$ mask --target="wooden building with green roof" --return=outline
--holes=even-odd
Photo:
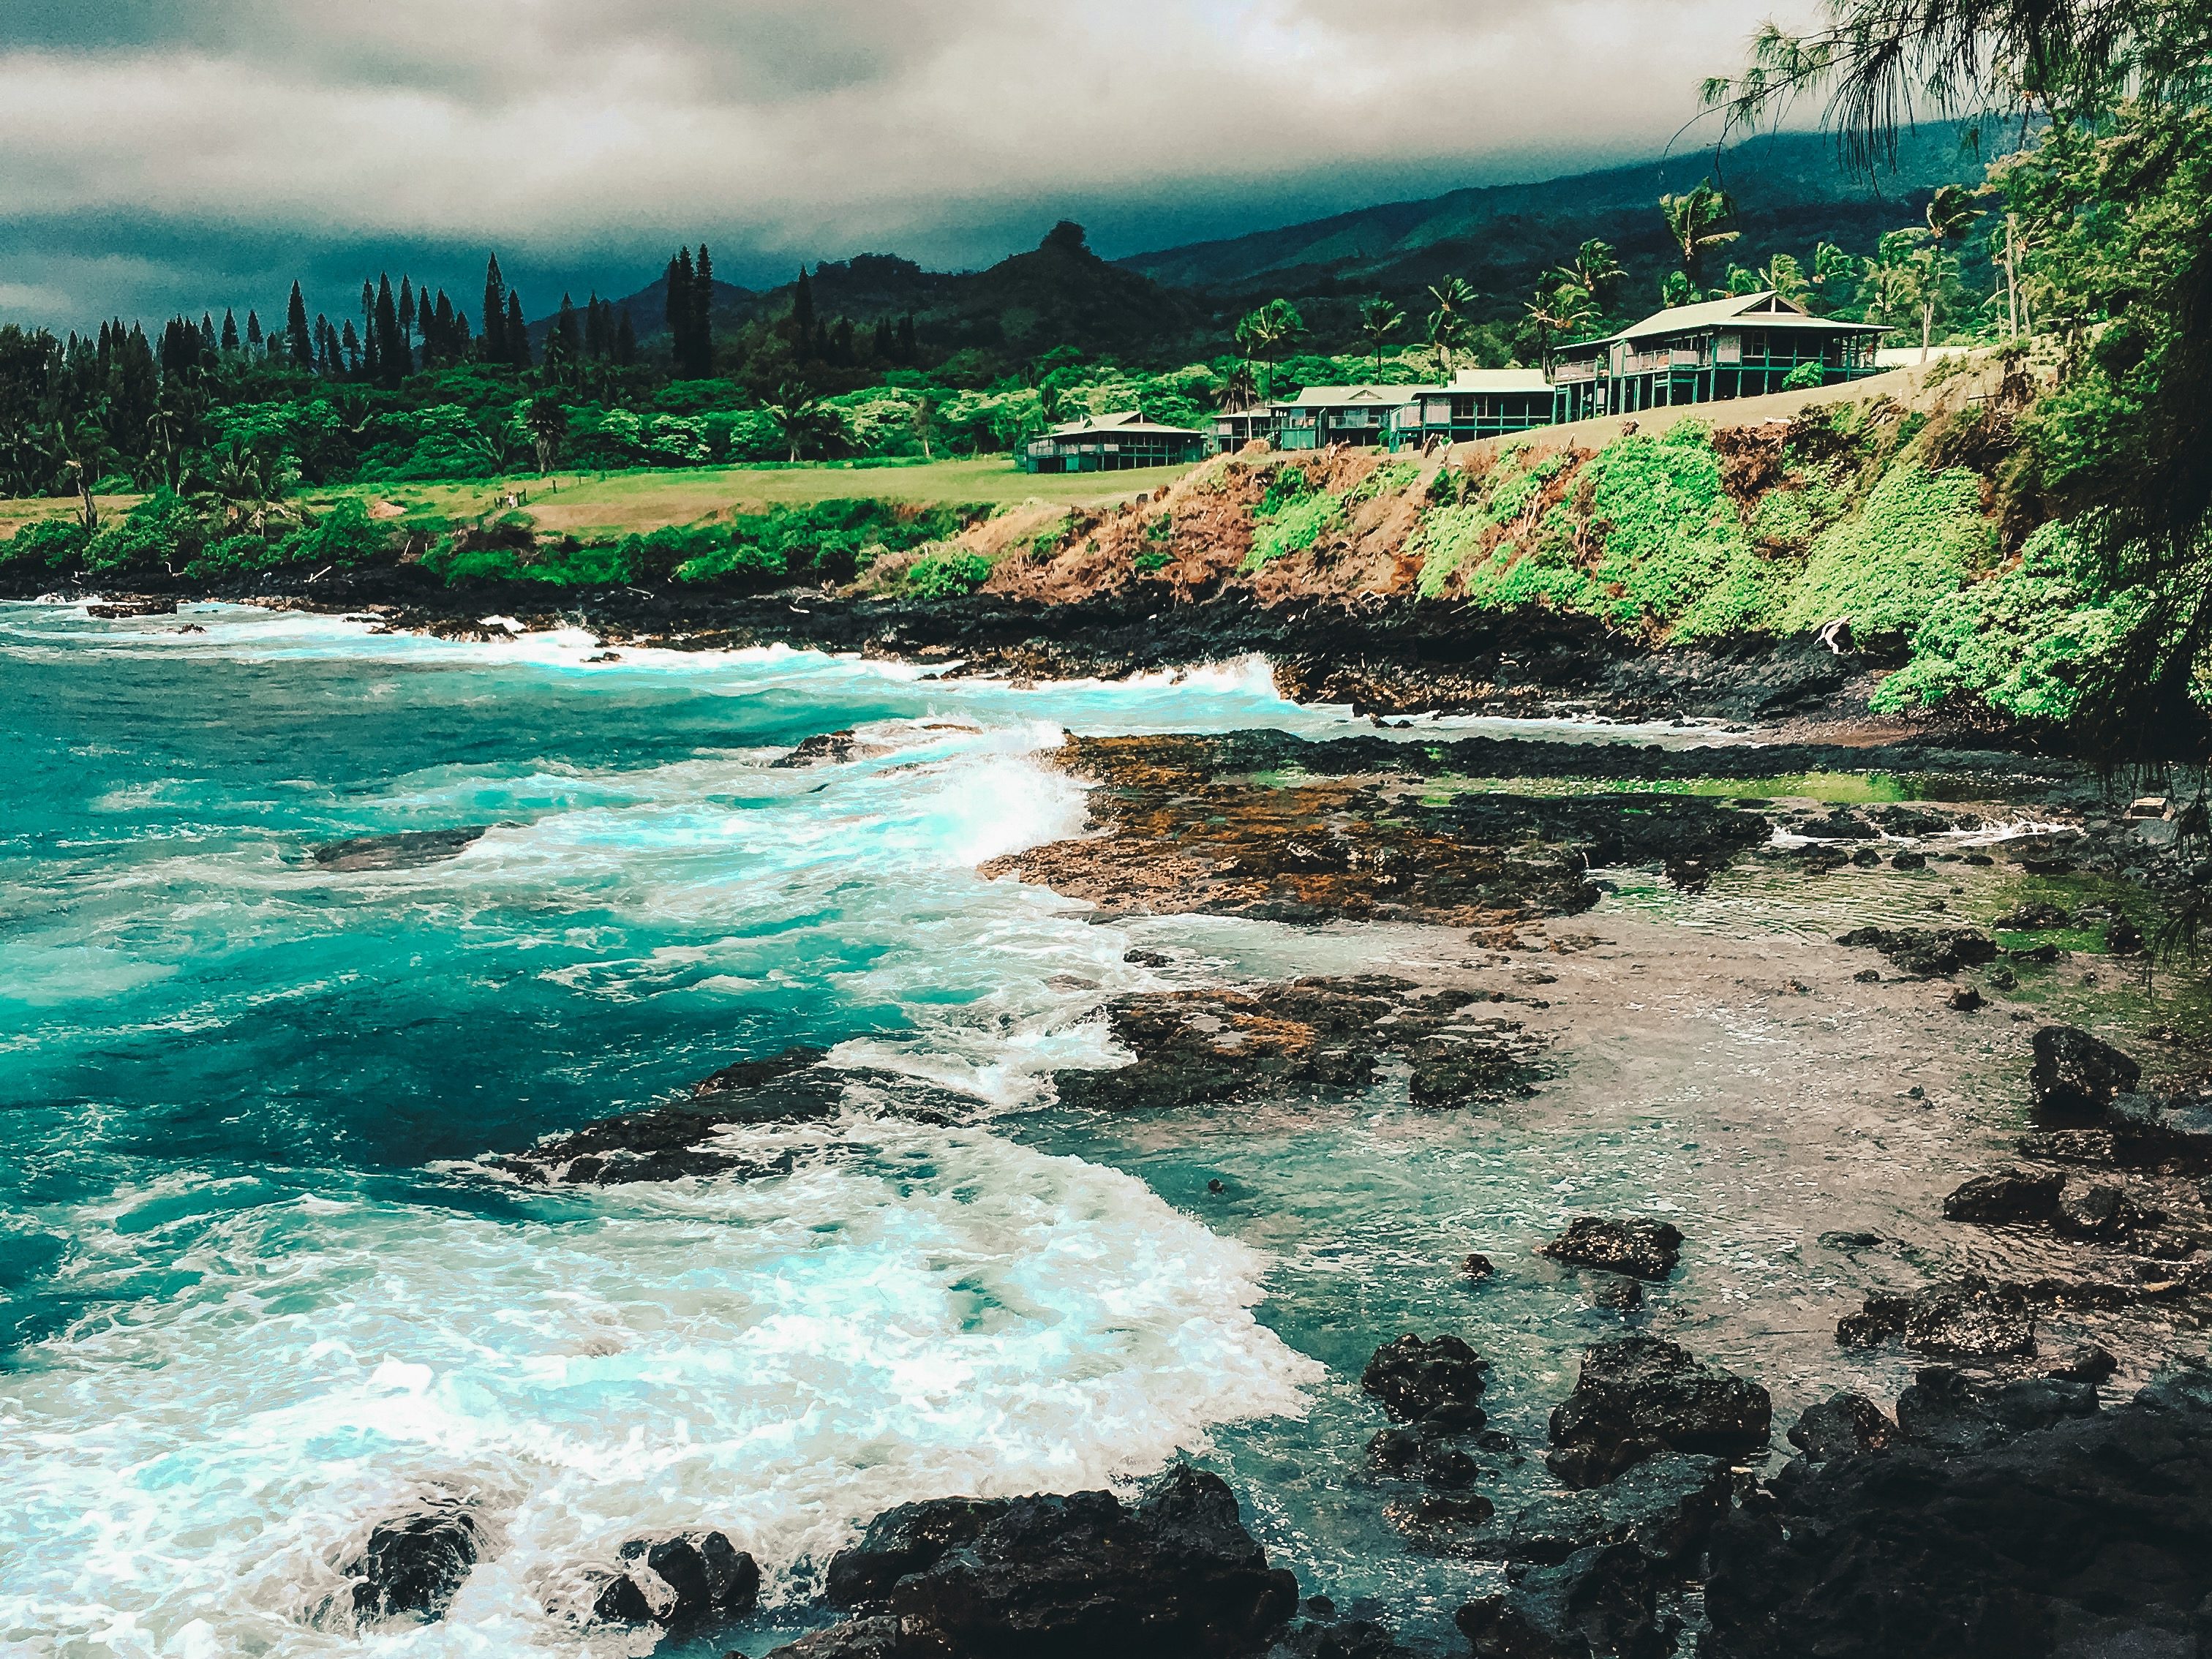
[[[1555,396],[1555,422],[1724,400],[1863,378],[1879,373],[1875,353],[1884,326],[1813,316],[1803,307],[1769,290],[1662,310],[1613,335],[1561,348],[1554,353],[1547,374]]]

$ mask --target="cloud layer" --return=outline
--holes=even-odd
[[[106,312],[270,301],[226,288],[306,273],[333,307],[366,265],[428,261],[453,285],[494,245],[507,264],[548,284],[623,286],[674,240],[710,237],[726,274],[765,279],[797,260],[890,248],[937,264],[981,264],[1029,242],[1063,210],[1085,216],[1109,252],[1226,233],[1370,201],[1653,150],[1693,113],[1696,80],[1732,64],[1771,0],[1401,0],[1383,12],[1317,0],[1125,0],[1091,9],[1006,0],[391,0],[344,7],[287,0],[9,0],[0,125],[0,316],[76,325]]]

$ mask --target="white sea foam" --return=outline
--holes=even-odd
[[[422,1205],[298,1199],[239,1208],[185,1180],[126,1201],[183,1203],[206,1230],[176,1265],[200,1277],[187,1291],[38,1346],[0,1406],[0,1482],[15,1512],[0,1549],[0,1640],[127,1654],[351,1651],[362,1639],[308,1622],[374,1520],[434,1491],[477,1502],[494,1544],[441,1624],[371,1640],[376,1652],[487,1653],[576,1646],[580,1575],[636,1532],[713,1524],[763,1559],[775,1596],[886,1505],[928,1495],[1085,1487],[1152,1468],[1224,1421],[1298,1412],[1317,1369],[1255,1321],[1262,1260],[1174,1212],[1132,1177],[990,1137],[884,1123],[866,1155],[819,1160],[779,1181],[621,1189],[581,1202],[547,1200],[536,1219],[495,1219]],[[132,1240],[111,1236],[76,1271],[125,1271]]]

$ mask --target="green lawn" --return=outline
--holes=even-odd
[[[765,505],[799,505],[840,497],[872,497],[920,503],[1044,501],[1058,505],[1090,505],[1113,501],[1166,484],[1191,469],[1182,466],[1078,475],[1031,475],[1018,471],[1008,459],[995,458],[893,466],[817,465],[661,470],[425,483],[348,485],[306,492],[310,504],[325,505],[349,495],[399,506],[411,517],[421,513],[463,520],[500,511],[509,491],[528,495],[526,510],[542,531],[597,538],[691,523]],[[0,501],[0,538],[32,519],[76,509],[73,500]],[[135,498],[102,498],[103,513],[120,512]]]
[[[1019,472],[1006,459],[989,459],[884,467],[823,466],[708,468],[581,474],[440,484],[366,485],[312,493],[309,500],[324,502],[349,493],[450,519],[466,519],[500,510],[509,490],[527,495],[526,510],[541,531],[593,538],[687,524],[768,505],[802,505],[834,498],[869,497],[924,503],[1045,501],[1063,506],[1109,502],[1168,483],[1190,469],[1170,467],[1102,474],[1033,475]]]

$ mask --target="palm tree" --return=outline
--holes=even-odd
[[[1717,188],[1708,178],[1686,195],[1662,194],[1659,206],[1682,263],[1682,269],[1693,285],[1702,285],[1701,270],[1705,253],[1738,240],[1741,232],[1723,228],[1735,216],[1735,205],[1726,191]]]
[[[796,463],[801,459],[801,447],[818,436],[823,424],[820,404],[810,386],[801,380],[794,380],[784,381],[765,408],[787,441],[789,462]]]
[[[1540,362],[1548,362],[1553,339],[1569,337],[1585,331],[1596,315],[1583,289],[1571,282],[1562,281],[1540,287],[1533,299],[1524,307],[1526,325],[1535,337]]]
[[[1364,302],[1359,313],[1361,331],[1367,337],[1373,351],[1377,379],[1381,374],[1382,346],[1387,337],[1403,326],[1406,316],[1401,308],[1379,295]]]
[[[1626,275],[1612,246],[1595,238],[1583,242],[1574,260],[1553,271],[1551,280],[1561,288],[1571,288],[1585,298],[1591,311],[1601,314],[1606,309],[1612,291]]]
[[[1788,253],[1775,253],[1759,274],[1762,288],[1794,304],[1802,304],[1810,295],[1810,284],[1799,261]]]
[[[1668,273],[1662,281],[1661,291],[1661,303],[1663,308],[1674,308],[1695,303],[1699,298],[1698,289],[1687,274],[1678,270]]]
[[[1428,289],[1435,306],[1427,320],[1430,343],[1448,380],[1453,373],[1452,353],[1464,343],[1472,325],[1468,313],[1480,296],[1464,279],[1454,276]]]
[[[540,476],[549,473],[558,450],[560,441],[566,434],[568,422],[568,412],[556,395],[544,391],[532,400],[526,417]]]
[[[1234,333],[1237,345],[1247,361],[1272,364],[1285,352],[1291,344],[1308,332],[1301,315],[1288,299],[1277,298],[1255,309],[1240,320]]]

